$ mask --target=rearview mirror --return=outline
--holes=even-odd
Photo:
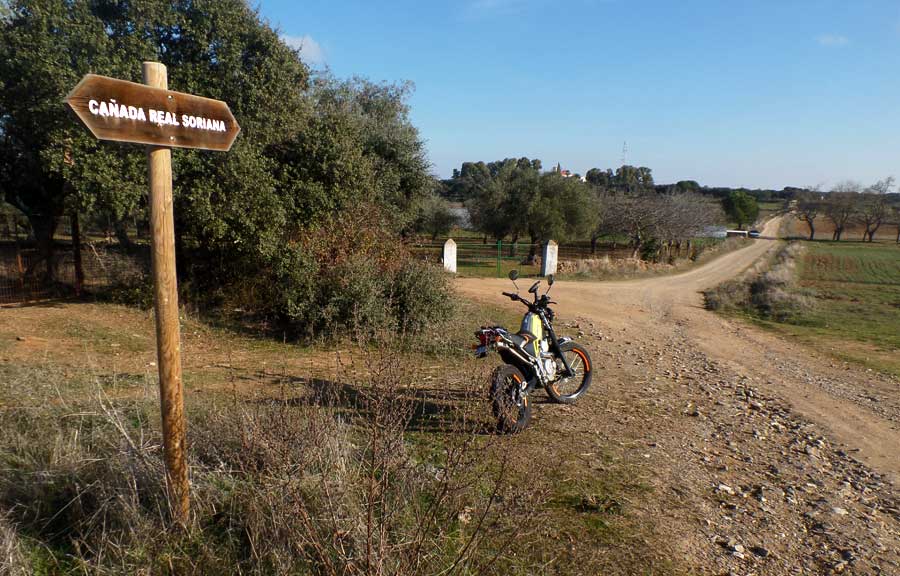
[[[510,280],[515,281],[518,279],[518,271],[514,269],[509,272],[508,276]]]
[[[547,278],[548,285],[551,286],[554,284],[555,278],[554,280],[554,275],[550,274]]]

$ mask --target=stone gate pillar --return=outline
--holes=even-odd
[[[455,241],[452,239],[448,239],[444,244],[442,261],[445,270],[452,273],[457,273],[457,247]]]
[[[558,243],[552,240],[550,240],[543,245],[541,268],[541,276],[547,276],[551,274],[556,274],[557,270],[558,256]]]

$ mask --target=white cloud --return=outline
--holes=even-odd
[[[300,51],[301,58],[306,62],[314,65],[323,64],[325,61],[325,54],[321,45],[308,35],[298,36],[294,36],[283,34],[279,37],[289,46]]]
[[[846,36],[834,34],[824,34],[817,37],[817,42],[822,46],[843,46],[849,44],[849,40]]]

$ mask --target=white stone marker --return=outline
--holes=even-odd
[[[556,274],[557,270],[558,256],[558,246],[557,242],[550,240],[544,245],[543,249],[541,267],[541,276],[547,276],[551,274]]]
[[[443,263],[444,269],[452,273],[457,273],[457,247],[455,241],[452,239],[448,239],[445,243],[443,249]]]

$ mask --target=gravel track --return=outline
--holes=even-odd
[[[637,512],[659,526],[660,549],[689,571],[707,574],[900,574],[900,493],[895,485],[900,477],[900,381],[868,370],[842,364],[779,337],[703,310],[701,291],[736,276],[778,247],[777,240],[763,239],[684,274],[633,281],[609,282],[558,282],[551,291],[558,304],[558,332],[577,337],[591,349],[598,372],[591,392],[573,408],[541,404],[532,427],[567,433],[573,439],[597,436],[647,464],[656,488]],[[476,299],[497,304],[510,282],[498,279],[459,279],[459,290]],[[762,235],[775,237],[780,221],[770,220]]]

